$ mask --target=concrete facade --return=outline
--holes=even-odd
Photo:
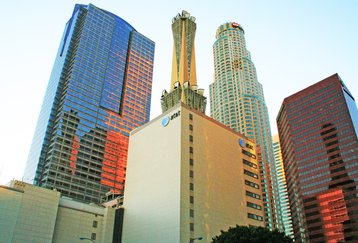
[[[128,164],[124,204],[125,209],[122,242],[188,242],[190,238],[203,237],[203,242],[208,242],[222,230],[227,230],[230,226],[245,225],[264,226],[262,198],[260,187],[260,177],[256,157],[255,144],[246,137],[232,130],[199,112],[180,103],[145,125],[133,131],[130,137]]]
[[[4,243],[29,242],[56,242],[60,243],[77,242],[81,242],[80,237],[91,239],[97,242],[112,242],[114,223],[115,208],[105,208],[97,205],[80,203],[69,199],[60,197],[60,192],[35,186],[19,181],[14,180],[7,186],[0,186],[0,242]]]

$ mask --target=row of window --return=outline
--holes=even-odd
[[[260,188],[259,185],[253,182],[246,180],[245,181],[245,185],[247,185],[254,188],[259,189]]]
[[[248,218],[254,219],[259,221],[263,221],[263,217],[255,214],[249,213],[248,214]]]
[[[242,148],[242,153],[254,159],[256,159],[256,155],[255,155],[250,152],[243,149]]]
[[[257,165],[251,162],[244,159],[243,158],[243,162],[244,164],[256,169],[257,167]]]
[[[255,193],[248,191],[246,191],[246,195],[253,198],[257,199],[261,199],[261,196]]]
[[[194,187],[193,179],[194,175],[193,166],[194,162],[193,157],[193,148],[191,145],[189,148],[190,155],[189,162],[189,166],[190,170],[189,171],[190,181],[189,186],[190,194],[191,194],[189,198],[190,202],[190,208],[189,215],[192,220],[194,217],[194,195],[193,197]],[[193,129],[193,125],[191,124],[189,124],[189,129],[191,134],[189,136],[189,141],[192,145],[193,139],[194,141],[192,133]],[[194,223],[192,222],[190,222],[189,227],[190,232],[194,233]],[[191,122],[193,119],[193,115],[189,113],[189,118]]]
[[[262,206],[259,205],[251,202],[247,202],[247,207],[249,207],[260,210],[262,209]]]
[[[258,174],[252,172],[245,169],[244,170],[244,174],[247,175],[248,175],[254,178],[258,179]]]

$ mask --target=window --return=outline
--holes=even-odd
[[[193,165],[194,162],[193,159],[190,159],[189,161],[190,165]]]
[[[258,174],[256,174],[245,169],[244,170],[244,174],[248,175],[254,178],[258,179]]]
[[[249,166],[253,168],[257,168],[257,165],[247,160],[243,159],[243,162],[244,164]]]
[[[193,131],[193,125],[189,124],[189,130]]]
[[[190,190],[193,191],[194,189],[194,184],[192,183],[190,183]]]
[[[263,217],[255,214],[248,213],[248,218],[254,219],[259,221],[263,221]]]
[[[262,209],[262,206],[259,205],[251,202],[247,202],[247,207],[248,207],[260,210]]]
[[[256,155],[253,154],[243,149],[242,148],[242,153],[254,159],[256,159]]]
[[[253,182],[246,180],[245,181],[245,185],[247,185],[257,189],[259,189],[259,185]]]
[[[246,191],[246,195],[256,199],[260,199],[261,198],[260,195],[257,194],[249,191]]]
[[[192,209],[190,209],[190,217],[194,217],[194,210]]]
[[[190,223],[190,231],[194,231],[194,224],[192,223]]]
[[[190,153],[193,153],[193,147],[189,147]]]
[[[193,116],[190,112],[189,114],[189,119],[192,120],[193,120]]]
[[[92,224],[93,228],[97,228],[98,221],[97,223],[97,221],[93,221],[93,226]]]
[[[91,235],[91,239],[94,240],[96,240],[96,233],[92,233]]]
[[[189,141],[192,142],[193,142],[193,136],[191,135],[189,135]]]
[[[193,204],[194,202],[194,197],[192,196],[190,196],[190,203]]]
[[[194,177],[194,173],[193,170],[190,170],[190,177],[193,178]]]

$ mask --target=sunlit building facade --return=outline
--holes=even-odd
[[[213,46],[214,60],[214,81],[210,86],[210,114],[216,120],[236,131],[241,133],[254,140],[259,147],[261,162],[260,161],[263,197],[265,209],[265,217],[266,225],[270,228],[282,228],[278,203],[279,199],[275,191],[277,187],[277,182],[275,176],[275,166],[272,146],[270,124],[262,86],[258,81],[255,67],[246,45],[243,28],[238,24],[234,22],[222,24],[217,30],[216,35],[216,40]]]
[[[205,115],[205,103],[206,99],[203,95],[203,90],[198,89],[196,83],[194,50],[195,18],[184,10],[174,18],[172,24],[174,42],[173,75],[170,92],[164,92],[161,98],[163,113],[148,123],[132,131],[130,137],[125,195],[123,204],[124,208],[124,216],[122,242],[144,242],[148,243],[167,242],[192,242],[200,237],[204,242],[209,242],[223,230],[240,225],[264,226],[264,215],[260,182],[260,176],[256,144],[252,140]]]
[[[13,242],[60,242],[83,243],[85,239],[93,242],[110,243],[118,243],[117,236],[119,231],[118,222],[120,221],[117,216],[123,210],[117,207],[103,206],[78,202],[65,197],[61,197],[61,193],[57,191],[36,186],[19,181],[12,180],[7,187],[0,185],[0,242],[4,243]]]
[[[280,143],[278,135],[274,135],[272,139],[275,164],[277,180],[277,186],[278,186],[277,190],[279,197],[280,202],[279,203],[280,210],[279,211],[281,212],[282,224],[283,230],[287,236],[293,237],[292,219],[291,215],[289,202],[288,197],[286,179],[283,163]]]
[[[65,28],[43,103],[24,174],[23,180],[47,188],[56,188],[64,196],[87,202],[97,202],[107,192],[122,193],[124,187],[129,131],[149,121],[153,69],[154,49],[155,43],[138,32],[129,24],[118,16],[90,4],[88,5],[76,5],[72,15]]]
[[[284,99],[279,113],[277,117],[277,121],[286,176],[288,192],[293,222],[294,237],[297,242],[358,242],[358,140],[357,136],[358,122],[358,113],[354,98],[338,75],[335,74],[323,80]]]
[[[122,242],[144,242],[148,243],[165,242],[182,243],[201,236],[204,242],[210,242],[213,237],[220,234],[221,230],[226,230],[237,225],[250,226],[264,226],[264,216],[260,178],[256,153],[256,145],[253,141],[198,111],[187,106],[181,102],[166,112],[144,125],[131,132],[128,156],[127,175],[124,202],[124,217]]]

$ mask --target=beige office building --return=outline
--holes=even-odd
[[[156,242],[185,242],[198,237],[203,237],[202,242],[210,242],[214,236],[220,234],[220,230],[227,230],[230,226],[243,225],[264,226],[259,172],[256,157],[255,144],[245,136],[230,129],[199,111],[193,109],[182,103],[178,103],[163,114],[131,132],[129,145],[127,174],[124,203],[124,220],[122,242]]]
[[[109,243],[114,242],[115,209],[111,207],[105,207],[93,204],[87,204],[74,201],[70,199],[61,197],[60,192],[39,187],[19,181],[14,180],[7,186],[0,186],[0,243],[21,243],[25,242],[62,243],[98,242]]]

